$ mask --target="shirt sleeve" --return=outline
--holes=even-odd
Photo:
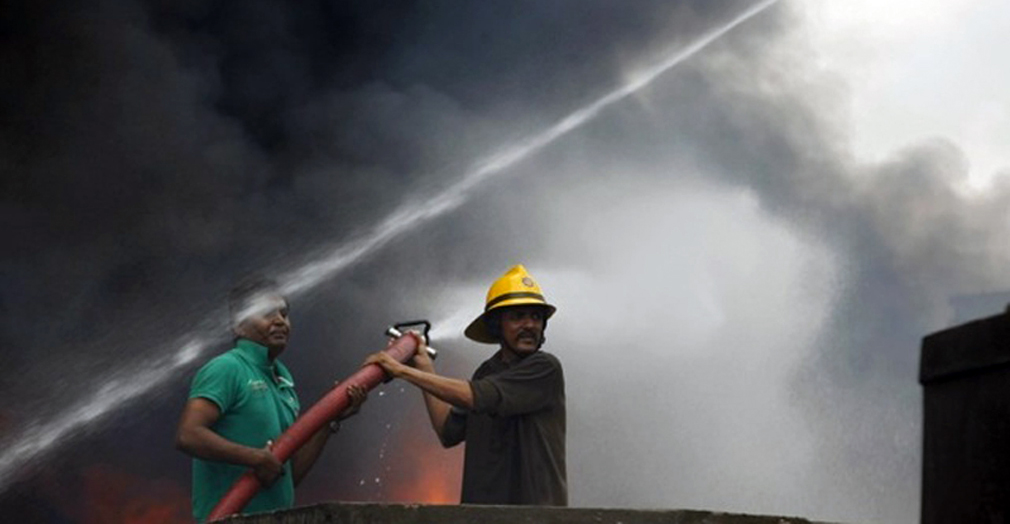
[[[443,426],[443,431],[440,437],[441,444],[446,448],[452,447],[465,440],[465,436],[467,423],[467,412],[456,407],[452,407]]]
[[[495,416],[511,416],[538,411],[548,406],[557,397],[559,388],[563,388],[563,372],[559,361],[552,355],[538,352],[525,358],[514,366],[503,371],[471,382],[474,398],[474,412],[485,413]]]
[[[204,398],[215,403],[219,409],[221,413],[225,413],[236,401],[237,391],[234,386],[236,375],[236,363],[229,359],[221,358],[215,358],[202,367],[193,379],[190,390],[189,399]]]

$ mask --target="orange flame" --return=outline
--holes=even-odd
[[[189,494],[186,489],[174,483],[158,479],[149,479],[121,471],[107,465],[96,465],[86,470],[83,476],[84,506],[81,510],[81,522],[87,524],[166,524],[191,521]]]
[[[400,478],[390,479],[388,486],[388,502],[405,502],[435,504],[454,504],[459,503],[462,469],[462,453],[460,448],[446,450],[437,445],[424,446],[421,450],[415,443],[413,452],[409,457],[405,457],[402,470],[404,474]]]

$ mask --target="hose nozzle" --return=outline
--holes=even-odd
[[[437,350],[429,345],[427,345],[428,341],[428,332],[431,326],[430,322],[423,320],[418,321],[402,322],[389,327],[385,331],[386,336],[393,338],[401,338],[404,334],[401,330],[403,327],[408,326],[424,325],[423,335],[425,339],[427,353],[431,359],[436,359],[438,354]]]

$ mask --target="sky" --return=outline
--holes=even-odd
[[[77,0],[58,10],[18,1],[0,15],[1,213],[12,245],[0,259],[0,341],[6,349],[5,405],[0,410],[0,508],[26,522],[173,522],[188,512],[189,462],[171,446],[175,424],[196,367],[227,347],[224,298],[233,281],[252,272],[291,277],[314,263],[338,260],[292,296],[293,339],[284,357],[306,405],[382,345],[385,325],[422,316],[433,320],[440,371],[464,378],[494,349],[462,340],[461,329],[481,311],[487,285],[514,263],[526,264],[557,308],[545,347],[565,365],[569,416],[568,455],[571,504],[584,507],[685,508],[801,516],[826,522],[918,522],[923,414],[917,375],[920,337],[964,320],[955,307],[965,297],[996,297],[994,315],[1010,290],[1010,153],[1000,139],[1010,133],[1006,71],[997,67],[1010,8],[998,2],[776,2],[627,97],[612,103],[559,138],[456,193],[454,188],[487,159],[512,150],[758,5],[751,1],[457,3]],[[415,391],[394,381],[373,392],[362,413],[337,436],[299,492],[300,504],[333,500],[458,503],[460,449],[440,449]],[[385,223],[397,232],[370,245]]]

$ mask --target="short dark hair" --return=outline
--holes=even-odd
[[[242,312],[250,306],[250,302],[256,298],[265,295],[280,295],[287,303],[287,298],[282,295],[280,285],[274,280],[261,275],[254,275],[243,279],[233,286],[228,295],[229,317],[233,326],[237,325],[240,319],[238,317]]]

